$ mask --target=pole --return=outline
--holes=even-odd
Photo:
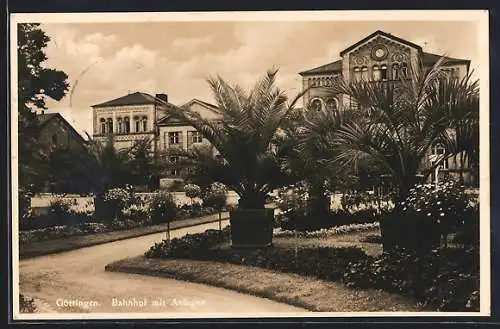
[[[440,168],[439,164],[437,167],[436,165],[435,174],[435,188],[437,191],[438,187],[439,177],[438,178],[439,172],[439,166]]]

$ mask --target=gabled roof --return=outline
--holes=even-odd
[[[145,105],[150,104],[165,105],[169,105],[173,106],[173,104],[168,103],[161,99],[153,96],[146,93],[140,92],[135,92],[109,101],[90,106],[93,107],[109,107],[114,106],[137,105]]]
[[[299,74],[302,75],[316,74],[327,73],[340,73],[342,70],[342,63],[341,59],[336,61],[332,62],[312,69],[300,72]]]
[[[157,125],[160,126],[177,125],[189,125],[189,123],[188,122],[177,117],[172,115],[166,115],[157,121]]]
[[[45,126],[51,121],[56,118],[58,118],[69,130],[73,132],[73,136],[74,134],[83,144],[88,143],[65,118],[59,113],[41,113],[43,114],[38,114],[37,117],[39,124],[39,129],[41,129]]]
[[[422,59],[424,67],[425,66],[432,66],[442,57],[444,57],[445,61],[445,65],[461,64],[465,64],[469,65],[470,64],[470,60],[460,59],[443,56],[430,53],[425,53],[424,51]]]
[[[398,42],[406,45],[410,47],[418,49],[420,51],[422,50],[421,46],[406,40],[380,30],[378,30],[373,33],[352,45],[340,52],[340,56],[342,56],[346,53],[373,38],[377,36],[381,36],[394,40]]]
[[[218,111],[219,109],[217,106],[207,102],[195,98],[180,106],[182,107],[186,107],[192,104],[193,103],[197,103],[200,105],[204,106],[213,110],[214,110]]]
[[[341,73],[342,69],[342,64],[341,60],[337,60],[337,61],[326,64],[309,70],[303,71],[298,74],[302,75],[322,74],[333,73]],[[426,67],[432,66],[443,56],[430,53],[422,52],[422,64]],[[445,60],[445,65],[466,64],[468,68],[470,64],[470,60],[454,58],[444,56]]]

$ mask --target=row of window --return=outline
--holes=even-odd
[[[408,73],[408,68],[406,63],[398,64],[396,63],[392,65],[390,72],[388,66],[384,64],[380,65],[376,65],[372,66],[371,71],[371,78],[369,70],[368,66],[356,67],[353,68],[354,76],[354,81],[367,81],[371,80],[375,81],[388,80],[396,80],[407,77]]]
[[[334,77],[317,77],[313,78],[309,78],[308,81],[308,85],[314,87],[321,87],[323,86],[328,87],[333,85]]]
[[[118,117],[116,120],[116,128],[114,125],[113,118],[100,118],[100,133],[103,134],[112,133],[114,132],[119,134],[132,132],[131,129],[130,119],[127,115],[126,117]],[[134,132],[148,132],[148,121],[146,115],[141,117],[133,117],[134,122],[133,124]]]
[[[166,146],[175,145],[182,145],[183,141],[183,132],[181,131],[177,131],[173,132],[169,132],[165,133],[164,137]],[[200,132],[196,131],[189,131],[187,132],[188,136],[188,148],[191,144],[202,143],[203,139],[203,138]]]
[[[316,98],[317,99],[312,99],[310,103],[310,109],[315,111],[319,111],[323,109],[323,103],[320,99]],[[337,109],[338,107],[338,103],[337,99],[333,98],[330,98],[325,102],[325,106],[327,110],[332,111]]]

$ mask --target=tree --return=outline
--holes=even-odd
[[[93,191],[99,194],[103,193],[109,189],[119,187],[123,187],[129,184],[132,176],[130,169],[131,154],[133,150],[133,147],[121,149],[116,149],[114,145],[114,135],[109,135],[107,140],[104,144],[99,141],[89,140],[88,146],[89,156],[89,164],[86,166],[88,175],[88,179],[92,181]]]
[[[269,192],[283,184],[284,180],[284,175],[279,158],[273,146],[275,136],[279,128],[301,95],[297,96],[288,106],[286,93],[274,86],[277,70],[270,70],[248,93],[238,85],[233,86],[220,77],[208,79],[222,118],[217,123],[203,118],[197,113],[185,109],[173,108],[169,110],[171,114],[184,120],[199,131],[209,141],[216,151],[217,155],[208,151],[196,148],[185,152],[181,152],[186,161],[197,167],[202,168],[208,176],[232,189],[240,196],[239,205],[240,209],[263,209]]]
[[[189,197],[191,200],[191,205],[194,205],[194,199],[200,196],[201,196],[201,189],[198,185],[194,184],[188,184],[184,186],[184,191],[187,197]]]
[[[397,199],[402,200],[407,196],[410,188],[418,182],[418,174],[422,174],[424,179],[447,158],[466,150],[466,144],[455,143],[456,147],[446,147],[446,151],[436,162],[429,164],[426,160],[429,150],[438,141],[450,141],[450,135],[460,127],[466,127],[472,121],[456,120],[460,117],[468,117],[477,112],[479,90],[477,81],[471,81],[471,74],[458,81],[452,82],[452,78],[445,74],[443,68],[445,61],[442,57],[431,69],[425,70],[421,62],[412,66],[409,77],[396,82],[374,82],[368,81],[350,82],[340,79],[336,81],[331,89],[332,93],[346,95],[358,102],[362,110],[363,116],[355,120],[345,120],[341,127],[326,141],[325,149],[334,150],[322,159],[334,166],[351,166],[361,159],[366,158],[373,160],[392,176],[398,191]],[[326,132],[333,130],[325,126]],[[464,114],[458,117],[457,113]],[[342,116],[342,111],[337,111]]]
[[[227,203],[227,189],[223,184],[219,183],[213,183],[205,192],[203,196],[203,206],[212,206],[218,210],[219,218],[219,232],[223,231],[222,230],[222,218],[221,213],[223,208]]]
[[[18,125],[20,186],[39,185],[43,180],[47,167],[48,155],[44,153],[38,143],[38,123],[36,117],[35,108],[45,109],[45,98],[49,97],[57,101],[63,98],[69,88],[68,77],[64,72],[42,66],[47,58],[43,50],[51,39],[39,28],[40,24],[30,23],[18,24],[17,37],[18,73]]]
[[[145,138],[140,140],[136,141],[130,152],[130,157],[129,165],[131,173],[131,179],[129,183],[135,185],[148,185],[151,181],[156,172],[153,156],[151,150],[151,138]]]

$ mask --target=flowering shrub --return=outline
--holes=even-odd
[[[375,193],[363,192],[354,191],[356,192],[344,193],[341,199],[341,204],[343,209],[348,210],[353,210],[353,211],[361,209],[372,208],[379,209],[377,208],[389,209],[394,206],[392,202],[392,195],[379,196]]]
[[[222,232],[222,233],[217,230],[209,229],[202,233],[188,234],[181,238],[174,238],[169,241],[164,239],[162,242],[156,243],[145,253],[145,256],[151,258],[180,258],[189,257],[194,254],[200,255],[204,252],[209,250],[213,246],[226,240],[230,233],[230,229],[226,227]]]
[[[327,229],[321,229],[316,231],[308,232],[299,232],[298,235],[299,237],[312,238],[325,238],[336,235],[366,230],[370,230],[375,229],[380,227],[378,221],[373,223],[359,224],[355,224],[339,226]],[[287,230],[283,230],[279,228],[274,230],[273,235],[277,237],[293,237],[296,235],[294,231]]]
[[[172,220],[176,217],[177,211],[177,207],[172,195],[169,193],[158,193],[153,199],[151,205],[151,216],[153,223],[163,223],[168,222]]]
[[[187,197],[189,197],[191,200],[192,205],[194,202],[194,198],[201,196],[201,189],[198,185],[194,184],[186,184],[184,187],[184,191]]]
[[[18,195],[19,211],[19,222],[21,222],[28,219],[31,215],[31,201],[32,193],[20,188],[19,191]]]
[[[479,254],[473,249],[457,249],[446,248],[442,249],[436,249],[424,256],[412,251],[401,249],[394,249],[376,258],[369,257],[349,264],[342,279],[349,287],[382,289],[388,291],[410,296],[426,306],[442,311],[479,311],[479,300],[478,296],[479,284]]]
[[[418,185],[412,189],[405,200],[397,204],[391,215],[387,217],[386,221],[382,227],[384,239],[386,245],[398,245],[402,247],[414,250],[419,250],[424,252],[440,246],[442,236],[446,237],[451,231],[462,225],[464,214],[473,211],[473,204],[463,188],[453,182],[448,182],[440,184],[436,187],[430,184]]]
[[[225,248],[215,248],[219,244],[228,240],[230,236],[230,228],[226,227],[221,233],[215,230],[208,230],[202,233],[187,235],[181,238],[174,238],[169,242],[165,240],[159,243],[155,243],[144,255],[149,258],[186,258],[202,260],[212,260],[242,265],[259,267],[308,276],[312,276],[326,280],[340,280],[350,262],[357,261],[368,257],[361,249],[353,247],[342,248],[324,247],[313,247],[299,248],[296,254],[294,250],[277,248],[267,248],[248,251],[242,251]]]
[[[67,200],[61,199],[63,198],[59,198],[51,201],[48,209],[48,213],[50,216],[59,217],[63,217],[69,215],[71,212],[71,203]]]
[[[149,205],[145,204],[141,202],[142,203],[134,203],[127,207],[122,210],[122,217],[125,218],[133,220],[145,220],[149,218],[150,216],[151,209],[150,209]]]
[[[97,233],[103,233],[109,231],[106,225],[99,223],[85,223],[75,226],[71,226],[65,225],[48,227],[40,229],[24,231],[19,231],[19,240],[21,244],[24,244],[36,241],[42,241],[56,239],[66,237],[88,234]]]
[[[133,196],[133,192],[129,186],[125,188],[114,188],[107,191],[104,195],[103,200],[105,204],[109,211],[109,215],[113,218],[121,218],[123,209],[129,205],[131,201]]]
[[[227,189],[224,184],[216,182],[210,185],[210,186],[205,192],[203,196],[203,206],[208,207],[212,207],[216,209],[222,209],[226,205],[227,201]]]

